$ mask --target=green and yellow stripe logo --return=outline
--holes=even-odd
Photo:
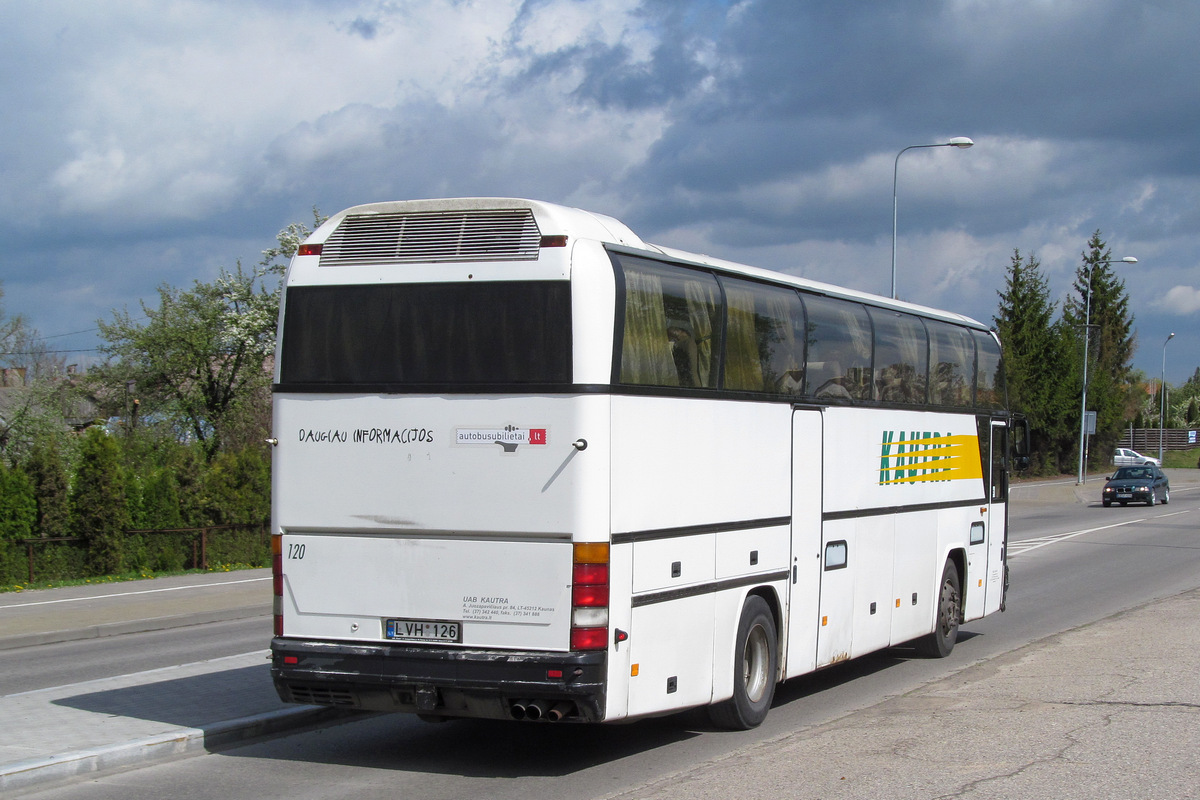
[[[880,456],[879,485],[890,485],[971,479],[982,480],[982,468],[977,436],[930,432],[883,431]]]

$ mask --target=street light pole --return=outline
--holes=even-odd
[[[900,150],[895,157],[893,177],[893,222],[892,245],[891,282],[891,297],[895,300],[897,296],[896,285],[896,260],[897,238],[897,191],[898,163],[900,155],[910,149],[937,147],[952,147],[963,149],[972,147],[974,143],[969,137],[955,137],[946,142],[939,143],[908,146]]]
[[[1164,438],[1165,416],[1166,401],[1165,368],[1165,363],[1166,345],[1176,335],[1172,331],[1164,342],[1162,350],[1162,370],[1160,384],[1160,418],[1159,457],[1160,467],[1164,462]]]
[[[1092,275],[1095,266],[1100,264],[1123,263],[1137,263],[1137,257],[1124,257],[1118,260],[1114,259],[1102,259],[1089,266],[1086,275],[1087,286],[1085,308],[1083,375],[1081,398],[1081,413],[1077,485],[1082,485],[1085,480],[1084,472],[1085,462],[1085,447],[1087,431],[1086,423],[1087,419],[1088,347],[1090,336],[1090,306]]]

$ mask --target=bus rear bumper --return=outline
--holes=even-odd
[[[403,711],[430,717],[463,717],[555,721],[596,722],[604,719],[606,652],[538,652],[459,649],[382,644],[349,644],[275,637],[271,644],[271,673],[277,693],[284,702],[323,705],[374,711]]]

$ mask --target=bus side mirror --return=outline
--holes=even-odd
[[[1015,470],[1023,471],[1029,468],[1031,463],[1031,445],[1028,419],[1022,416],[1012,419],[1013,465]]]

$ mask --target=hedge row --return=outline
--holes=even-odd
[[[36,580],[64,580],[145,570],[160,572],[224,564],[270,565],[269,544],[266,539],[270,491],[269,453],[255,448],[220,453],[208,463],[199,447],[151,435],[115,436],[100,428],[90,428],[81,436],[66,442],[48,442],[35,447],[21,464],[0,464],[0,584],[28,581],[31,564]]]

